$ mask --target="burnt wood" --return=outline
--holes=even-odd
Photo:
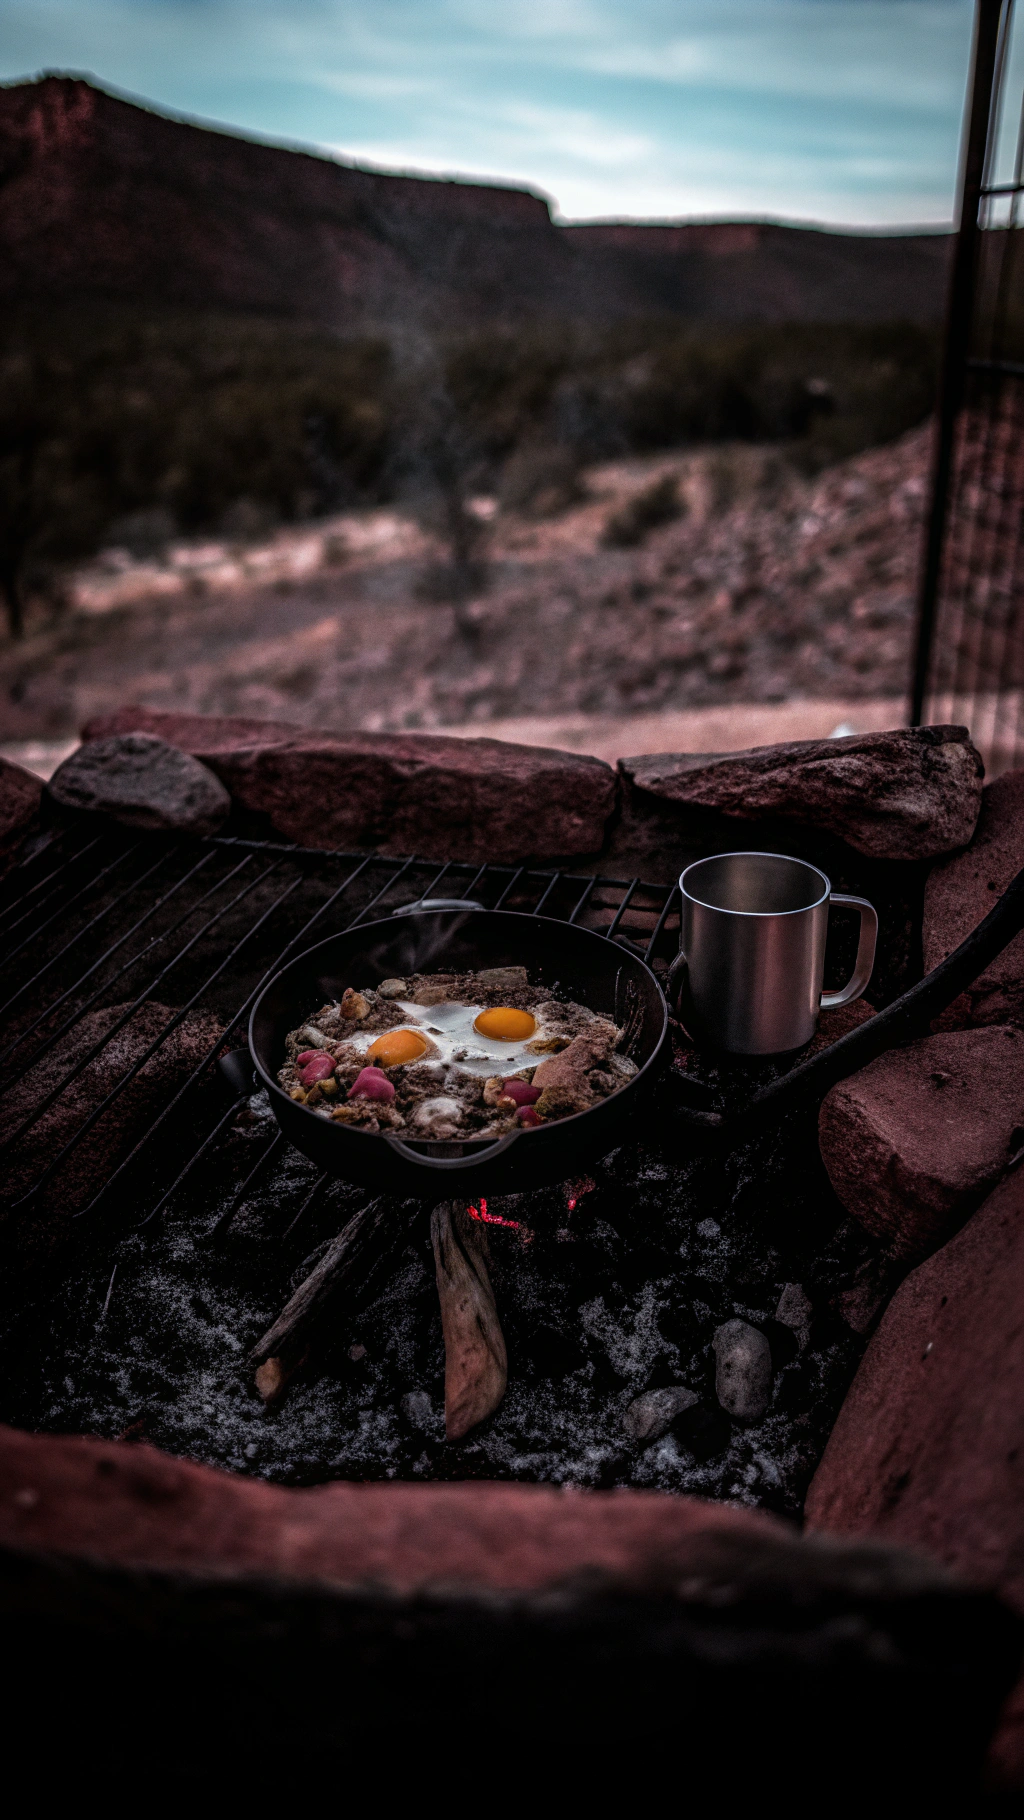
[[[377,1197],[354,1215],[332,1242],[309,1276],[300,1284],[279,1316],[247,1356],[246,1367],[260,1369],[270,1361],[277,1362],[279,1382],[273,1385],[269,1376],[264,1380],[271,1397],[279,1395],[287,1380],[304,1360],[313,1334],[345,1291],[363,1286],[377,1267],[393,1254],[407,1233],[410,1222],[420,1210],[420,1202],[397,1201],[392,1197]]]

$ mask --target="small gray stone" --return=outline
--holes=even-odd
[[[665,1433],[676,1416],[697,1403],[699,1399],[692,1390],[680,1386],[658,1389],[645,1393],[630,1403],[623,1416],[623,1427],[630,1438],[643,1443],[654,1441]]]
[[[58,768],[48,784],[50,795],[64,807],[104,814],[122,824],[139,829],[208,835],[220,828],[230,809],[231,798],[224,786],[209,768],[192,756],[148,733],[125,733],[85,743]]]
[[[408,982],[404,979],[390,978],[383,981],[377,988],[378,995],[386,999],[398,999],[404,997],[408,990]]]
[[[809,1326],[813,1306],[799,1283],[786,1283],[777,1307],[775,1318],[781,1323],[795,1329]]]
[[[435,1425],[434,1409],[429,1394],[423,1390],[413,1390],[401,1398],[401,1407],[407,1421],[415,1428],[425,1432],[431,1431]]]
[[[730,1414],[740,1419],[750,1421],[758,1420],[767,1409],[772,1381],[771,1351],[767,1339],[759,1330],[739,1319],[732,1319],[719,1327],[714,1334],[713,1345],[716,1357],[716,1392],[721,1406]]]
[[[812,1305],[799,1283],[786,1283],[776,1310],[775,1318],[778,1322],[791,1328],[798,1338],[800,1351],[804,1350],[809,1341]]]

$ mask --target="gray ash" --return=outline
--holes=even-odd
[[[274,1131],[269,1105],[261,1095],[240,1116],[201,1197],[175,1202],[158,1224],[115,1241],[92,1239],[57,1288],[8,1316],[0,1416],[31,1429],[146,1438],[169,1451],[287,1485],[332,1479],[515,1479],[594,1487],[630,1485],[693,1493],[796,1514],[865,1342],[841,1317],[853,1289],[881,1271],[867,1238],[842,1213],[820,1165],[812,1119],[796,1116],[731,1156],[635,1143],[605,1158],[570,1210],[566,1186],[490,1201],[488,1212],[531,1229],[529,1242],[509,1225],[488,1227],[494,1287],[509,1354],[509,1392],[495,1415],[461,1444],[444,1442],[443,1349],[426,1205],[410,1226],[404,1251],[352,1302],[335,1306],[331,1334],[276,1407],[264,1408],[241,1361],[337,1231],[368,1197],[363,1190],[333,1183],[313,1198],[292,1233],[285,1232],[317,1179],[312,1165],[291,1150],[245,1202],[218,1244],[208,1232]],[[730,1419],[716,1402],[712,1343],[716,1328],[736,1316],[759,1328],[769,1339],[774,1373],[765,1418],[751,1425]],[[645,1391],[687,1385],[698,1398],[659,1439],[631,1442],[622,1421],[629,1404]],[[776,1318],[787,1285],[800,1284],[812,1309],[807,1335]]]

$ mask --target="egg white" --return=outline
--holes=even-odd
[[[480,1005],[466,1005],[452,1001],[423,1007],[408,1001],[395,1001],[395,1007],[402,1015],[401,1027],[420,1029],[432,1044],[433,1053],[424,1056],[419,1065],[439,1067],[452,1063],[465,1073],[486,1078],[502,1072],[510,1076],[523,1068],[536,1066],[542,1057],[529,1052],[528,1045],[550,1033],[550,1028],[536,1010],[532,1011],[536,1026],[529,1036],[515,1041],[505,1041],[484,1036],[474,1029],[474,1021],[487,1007]],[[383,1032],[356,1032],[346,1040],[362,1055]]]

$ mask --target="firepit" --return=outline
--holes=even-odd
[[[234,809],[229,836],[136,835],[85,817],[34,834],[4,881],[0,1149],[4,1164],[0,1491],[5,1637],[31,1687],[45,1677],[75,1753],[86,1751],[112,1700],[140,1766],[162,1751],[187,1787],[212,1759],[234,1788],[258,1762],[290,1781],[299,1762],[329,1769],[390,1755],[397,1709],[415,1761],[452,1727],[451,1687],[473,1741],[459,1753],[468,1777],[491,1763],[496,1701],[564,1765],[567,1724],[589,1775],[628,1771],[688,1714],[687,1749],[707,1777],[742,1729],[750,1750],[736,1787],[757,1796],[784,1777],[810,1790],[841,1760],[864,1793],[896,1753],[904,1791],[972,1790],[1020,1649],[1011,1614],[906,1549],[798,1533],[778,1519],[844,1495],[835,1438],[877,1365],[878,1348],[857,1368],[877,1314],[885,1337],[906,1301],[919,1227],[846,1217],[822,1163],[814,1114],[830,1084],[850,1076],[860,1124],[870,1131],[872,1069],[933,1069],[917,1100],[952,1081],[928,1049],[1016,1055],[1014,1032],[913,1039],[1004,949],[1024,918],[1022,879],[917,986],[920,871],[872,860],[888,941],[872,1003],[830,1013],[801,1061],[716,1062],[696,1051],[661,999],[677,944],[677,891],[609,875],[484,861],[475,833],[472,864],[349,854],[267,840]],[[256,1069],[244,1035],[264,992],[319,951],[357,955],[412,925],[440,898],[451,928],[516,926],[540,949],[594,953],[603,996],[587,1012],[622,1027],[629,1119],[516,1179],[479,1176],[473,1137],[440,1145],[422,1183],[418,1150],[402,1136],[408,1177],[350,1170],[279,1118],[275,1052]],[[482,1398],[456,1396],[461,1310],[476,1327]],[[979,1161],[989,1178],[1017,1137],[1005,1080],[996,1131]],[[849,1133],[833,1107],[825,1162],[847,1203]],[[853,966],[849,932],[836,925],[824,984],[838,986]],[[514,1149],[548,1138],[504,1113]]]
[[[439,893],[599,932],[664,975],[677,941],[677,896],[664,886],[502,867],[436,866],[235,841],[167,842],[73,829],[47,842],[21,871],[9,911],[6,1160],[13,1189],[8,1241],[21,1263],[5,1305],[3,1419],[31,1429],[144,1438],[175,1452],[289,1485],[347,1478],[514,1479],[596,1487],[636,1485],[690,1491],[796,1514],[864,1344],[865,1311],[883,1295],[884,1265],[832,1196],[808,1116],[797,1107],[723,1156],[677,1122],[671,1070],[642,1123],[581,1178],[505,1196],[463,1194],[487,1237],[491,1275],[508,1352],[508,1391],[496,1415],[458,1444],[445,1441],[442,1340],[430,1231],[431,1196],[393,1205],[394,1241],[339,1288],[305,1338],[285,1394],[264,1407],[248,1356],[369,1192],[335,1180],[283,1142],[264,1093],[222,1056],[239,1046],[250,1005],[282,961],[336,930],[378,922],[392,908]],[[772,1357],[763,1408],[730,1414],[716,1395],[716,1337],[731,1324],[766,1335]],[[779,1071],[700,1064],[675,1028],[676,1069],[712,1110]]]

